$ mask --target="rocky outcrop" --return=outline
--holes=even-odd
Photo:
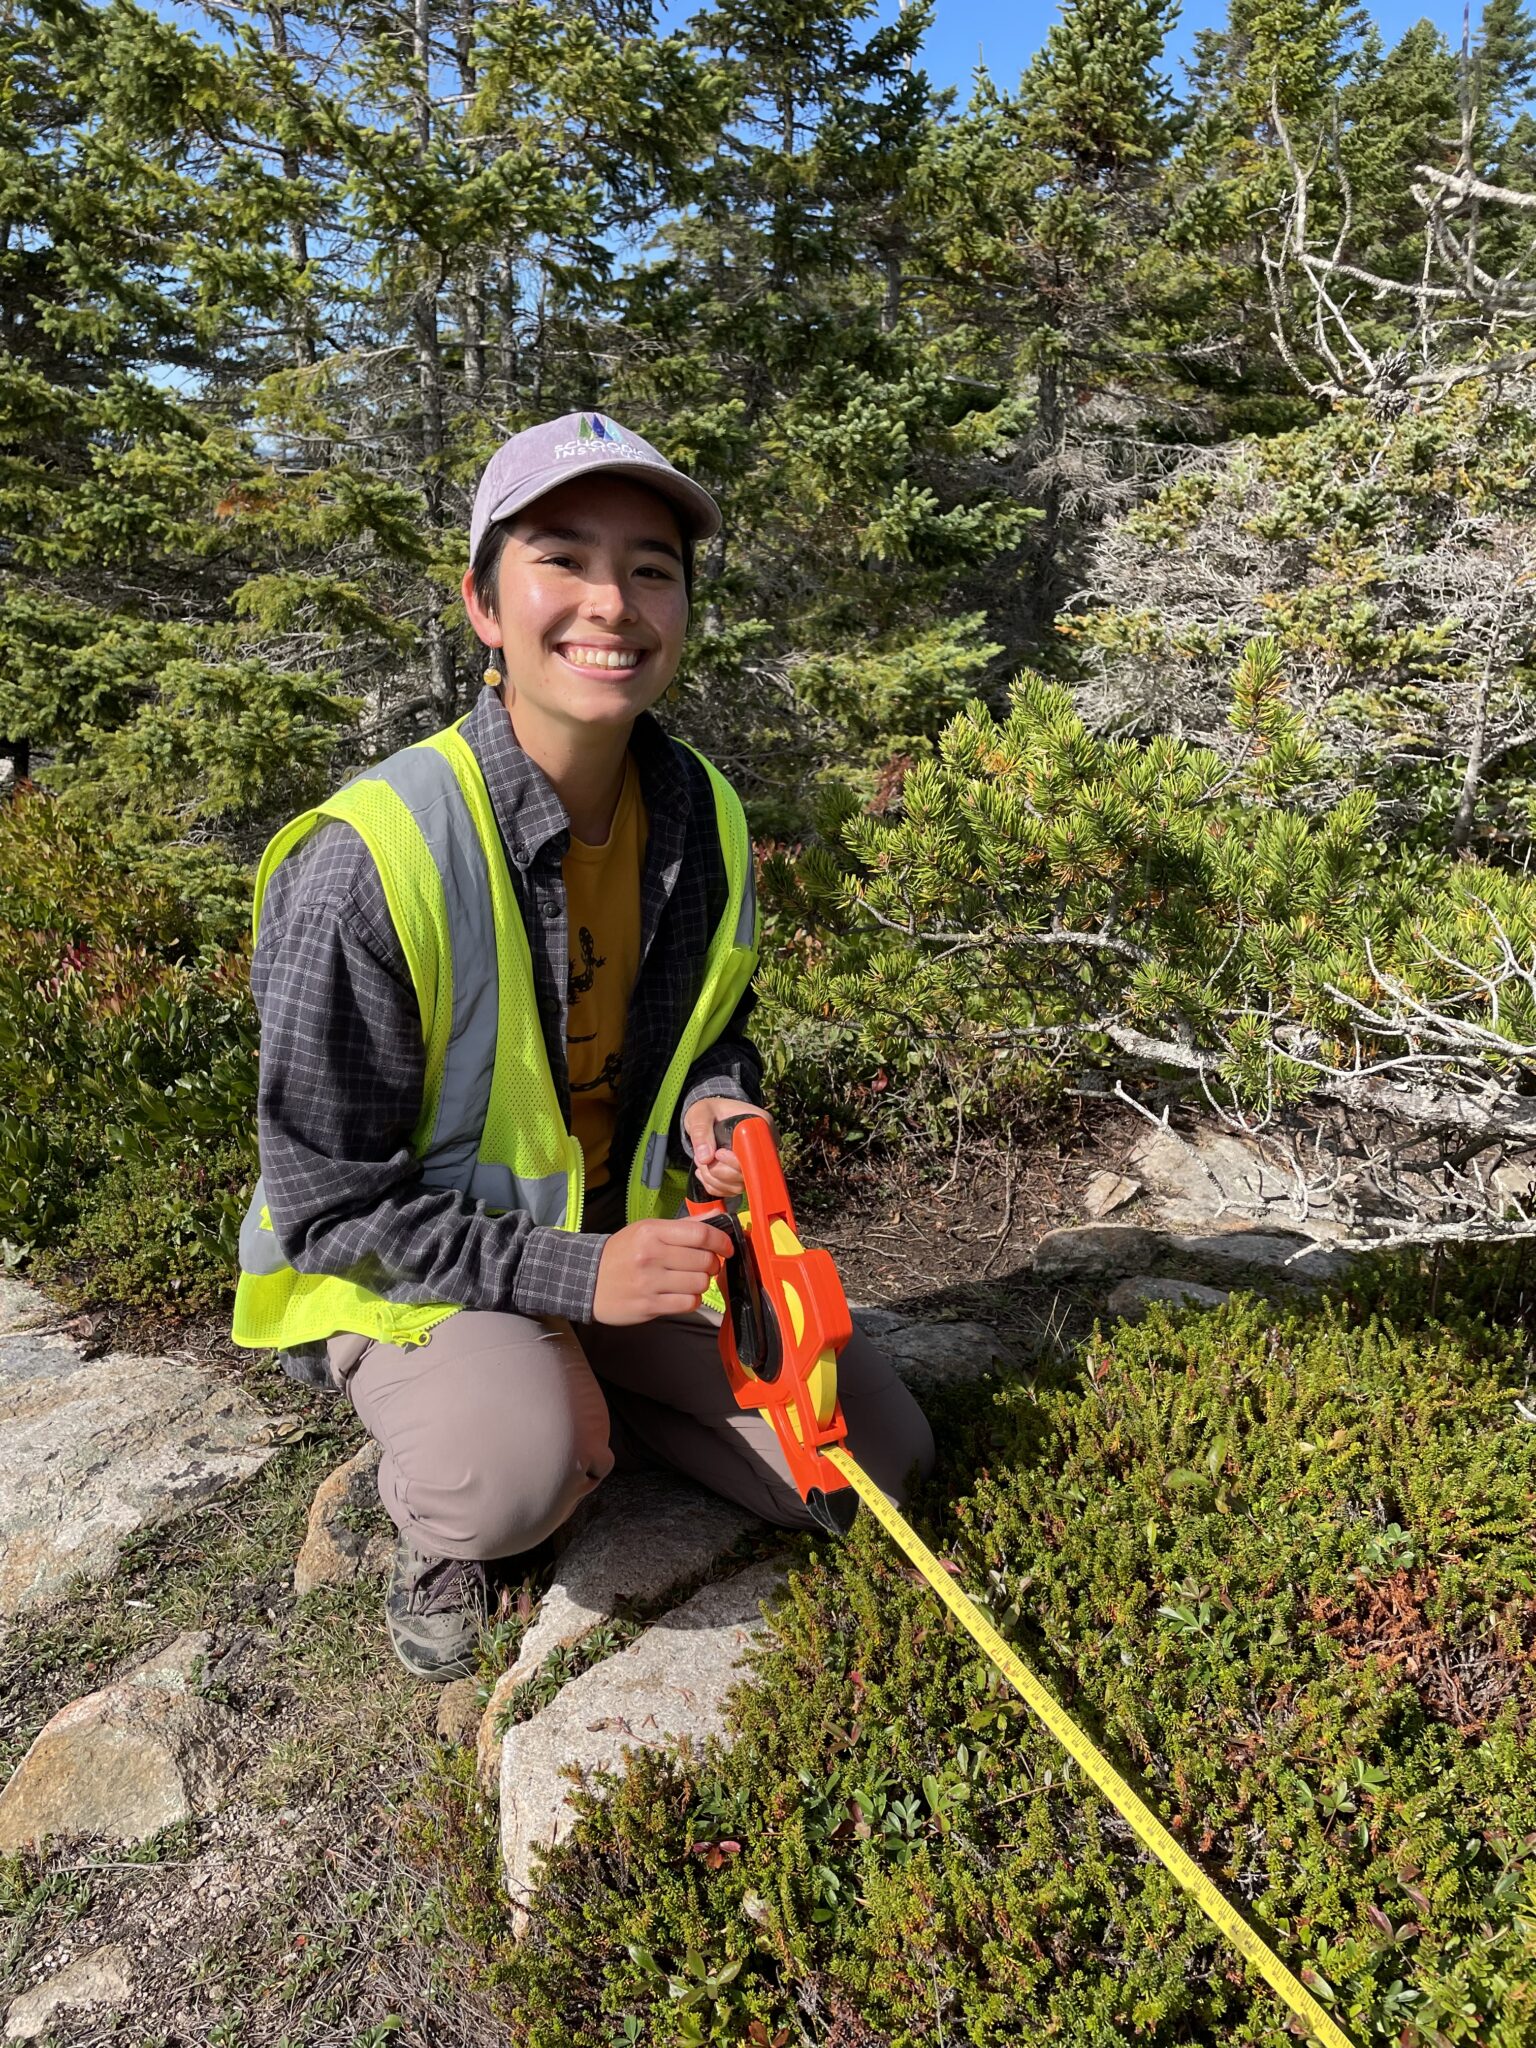
[[[1009,1349],[990,1326],[974,1321],[921,1321],[894,1309],[855,1306],[852,1311],[856,1325],[890,1358],[902,1380],[914,1385],[951,1383],[974,1380],[999,1367],[1009,1368],[1015,1362]]]
[[[166,1659],[161,1672],[148,1667],[64,1707],[44,1727],[0,1794],[0,1853],[10,1854],[54,1836],[91,1835],[128,1843],[141,1841],[172,1825],[212,1811],[224,1794],[234,1718],[190,1689],[194,1652]]]
[[[46,2035],[69,2038],[59,2032],[58,2021],[64,2012],[125,2005],[131,1992],[128,1958],[123,1948],[114,1945],[101,1947],[75,1959],[40,1984],[14,1999],[5,2018],[4,2037],[7,2041],[34,2041]]]
[[[1086,1213],[1097,1221],[1125,1206],[1142,1192],[1143,1182],[1118,1173],[1104,1170],[1093,1176],[1084,1191],[1083,1204]]]
[[[637,1641],[570,1682],[551,1704],[509,1731],[502,1748],[500,1773],[502,1854],[516,1931],[523,1931],[540,1853],[563,1840],[572,1825],[570,1767],[585,1775],[618,1768],[627,1750],[681,1741],[700,1742],[725,1732],[724,1703],[746,1651],[763,1627],[762,1609],[783,1583],[783,1566],[772,1560],[706,1587],[651,1626]]]
[[[321,1587],[348,1584],[361,1577],[380,1575],[388,1569],[395,1541],[378,1502],[376,1477],[380,1458],[380,1447],[371,1440],[320,1483],[311,1506],[306,1535],[295,1566],[294,1587],[299,1598]]]
[[[1343,1274],[1350,1264],[1349,1256],[1301,1233],[1258,1230],[1216,1229],[1192,1233],[1177,1233],[1169,1237],[1166,1258],[1182,1274],[1210,1283],[1230,1285],[1314,1285]]]
[[[1149,1276],[1192,1280],[1209,1285],[1305,1286],[1331,1278],[1347,1269],[1349,1257],[1304,1234],[1237,1227],[1167,1233],[1142,1225],[1110,1223],[1060,1228],[1047,1233],[1036,1245],[1032,1265],[1039,1279],[1091,1283]]]
[[[1136,1216],[1169,1227],[1211,1223],[1293,1227],[1309,1220],[1297,1215],[1297,1183],[1293,1173],[1272,1159],[1258,1140],[1198,1122],[1186,1130],[1140,1128],[1124,1157],[1124,1171],[1135,1176],[1145,1190]],[[1315,1226],[1326,1236],[1329,1219],[1318,1215]]]
[[[1186,1280],[1140,1276],[1117,1283],[1107,1298],[1106,1307],[1109,1314],[1127,1320],[1138,1320],[1153,1303],[1166,1303],[1177,1307],[1212,1308],[1219,1306],[1230,1298],[1228,1292]]]
[[[538,1673],[554,1650],[573,1644],[601,1624],[627,1612],[653,1608],[675,1591],[697,1583],[744,1537],[766,1526],[746,1511],[681,1478],[649,1473],[612,1477],[598,1491],[587,1519],[557,1561],[554,1576],[512,1667],[500,1677],[482,1720],[476,1750],[481,1785],[489,1792],[497,1783],[501,1741],[495,1730],[515,1693]]]
[[[37,1292],[9,1279],[0,1284],[0,1614],[7,1617],[58,1598],[78,1573],[97,1580],[111,1574],[124,1542],[137,1531],[185,1513],[233,1481],[248,1478],[272,1455],[283,1423],[265,1413],[239,1389],[182,1360],[111,1354],[87,1361],[71,1338],[50,1327],[59,1313]]]
[[[1076,1281],[1117,1280],[1148,1272],[1160,1255],[1163,1241],[1159,1232],[1146,1226],[1104,1223],[1084,1226],[1068,1226],[1049,1231],[1038,1241],[1030,1262],[1037,1279]]]

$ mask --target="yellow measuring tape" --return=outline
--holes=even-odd
[[[861,1499],[987,1656],[1002,1671],[1032,1711],[1197,1904],[1325,2048],[1352,2048],[1351,2042],[1308,1989],[1240,1915],[1201,1868],[1036,1677],[946,1571],[868,1475],[840,1446],[822,1453],[853,1485]]]

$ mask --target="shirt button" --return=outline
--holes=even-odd
[[[542,913],[546,922],[553,923],[559,920],[561,913],[561,907],[554,897],[550,896],[543,900]]]

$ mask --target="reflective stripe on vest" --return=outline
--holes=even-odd
[[[258,869],[253,928],[274,868],[328,818],[341,818],[360,833],[374,859],[416,989],[428,1061],[423,1109],[411,1141],[425,1185],[454,1187],[493,1211],[522,1210],[544,1225],[579,1229],[583,1196],[580,1145],[564,1127],[539,1023],[528,944],[480,768],[455,725],[390,757],[275,834]],[[711,764],[697,756],[710,781],[727,880],[726,904],[711,941],[699,996],[672,1056],[638,1144],[627,1190],[627,1220],[678,1212],[687,1162],[669,1163],[667,1135],[686,1074],[701,1052],[721,1034],[750,980],[756,957],[757,917],[750,844],[739,799]],[[422,1301],[420,1284],[373,1275],[368,1288],[338,1276],[297,1274],[280,1251],[259,1180],[240,1230],[240,1266],[233,1334],[237,1344],[278,1349],[350,1329],[396,1342],[417,1342],[457,1305]]]

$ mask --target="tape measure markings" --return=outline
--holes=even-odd
[[[1324,2048],[1352,2048],[1352,2043],[1305,1985],[1256,1932],[1005,1640],[938,1561],[868,1475],[840,1445],[823,1452],[857,1491],[861,1499],[990,1660],[1002,1671],[1028,1706],[1150,1850]]]

